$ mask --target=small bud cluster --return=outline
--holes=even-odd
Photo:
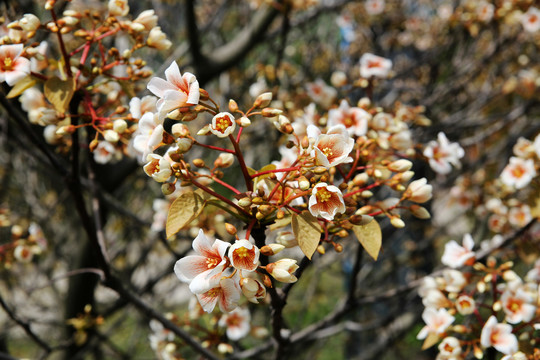
[[[32,222],[29,226],[25,227],[17,224],[12,225],[11,223],[5,214],[0,214],[0,226],[3,227],[11,226],[10,230],[11,236],[10,240],[0,245],[0,265],[5,268],[8,269],[12,267],[14,263],[30,263],[34,258],[36,256],[40,255],[47,250],[47,241],[40,226],[37,224]]]

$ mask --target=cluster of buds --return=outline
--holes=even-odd
[[[526,354],[533,356],[533,349],[538,347],[538,340],[533,333],[540,329],[540,299],[539,295],[540,273],[540,261],[536,262],[533,269],[529,270],[523,279],[514,271],[512,262],[499,263],[494,257],[489,257],[485,263],[477,261],[472,236],[465,234],[462,245],[453,240],[447,243],[442,259],[442,263],[450,267],[443,270],[440,275],[425,277],[419,293],[426,308],[422,316],[426,324],[416,338],[425,339],[424,349],[439,343],[439,354],[437,359],[467,359],[471,355],[480,359],[487,348],[493,347],[496,351],[505,355],[504,359],[528,358]]]
[[[42,254],[47,248],[47,241],[40,226],[35,223],[31,223],[27,228],[17,225],[11,226],[11,238],[9,242],[5,243],[0,246],[0,263],[4,268],[8,268],[12,267],[14,262],[25,263],[31,262],[35,256]],[[11,224],[6,219],[5,223],[1,224],[3,226],[8,226]]]
[[[144,60],[133,54],[144,47],[162,50],[169,48],[171,43],[157,25],[157,17],[152,9],[144,11],[135,18],[129,16],[128,0],[110,0],[105,8],[96,10],[79,9],[77,4],[69,4],[61,15],[55,14],[55,1],[50,1],[44,6],[52,15],[52,20],[44,22],[34,15],[28,14],[8,25],[9,32],[0,41],[0,80],[13,87],[7,98],[18,97],[31,123],[42,126],[45,140],[50,144],[66,150],[71,146],[71,135],[81,128],[85,128],[94,138],[88,145],[96,162],[102,164],[117,161],[126,155],[136,156],[131,145],[141,117],[127,113],[128,96],[126,88],[137,90],[137,82],[152,75]],[[40,43],[28,43],[37,32],[51,33],[58,41],[60,58],[51,57],[49,49],[53,42],[45,40]],[[128,36],[133,40],[130,46],[124,49],[103,46],[103,42],[121,34]],[[130,82],[130,86],[121,85]],[[77,115],[75,121],[72,115]]]

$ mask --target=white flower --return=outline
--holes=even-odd
[[[20,56],[24,48],[23,44],[15,44],[11,45],[0,45],[0,83],[5,81],[8,85],[13,86],[19,81],[25,77],[30,73],[30,60],[24,57]]]
[[[452,269],[445,269],[442,274],[445,282],[445,291],[450,292],[458,293],[467,285],[467,281],[464,275],[460,271]]]
[[[511,325],[498,323],[496,317],[492,315],[487,321],[484,326],[481,333],[481,345],[486,348],[493,346],[498,351],[504,354],[510,355],[518,351],[518,342],[516,336],[512,332],[513,329]]]
[[[523,14],[521,20],[523,27],[527,32],[535,32],[539,30],[540,28],[540,11],[537,7],[531,6],[528,10],[528,11]]]
[[[511,157],[507,166],[503,170],[500,177],[501,181],[506,185],[510,187],[514,187],[516,189],[521,189],[528,185],[531,181],[537,174],[534,166],[534,162],[531,158],[526,160],[521,158],[515,157]]]
[[[384,10],[385,6],[385,0],[368,0],[365,2],[365,6],[366,12],[370,15],[377,15],[381,14]]]
[[[439,354],[445,357],[452,357],[452,359],[457,359],[458,356],[462,353],[462,349],[459,341],[457,338],[449,336],[450,337],[445,337],[438,347],[439,351]]]
[[[427,178],[421,178],[410,183],[404,195],[411,201],[418,203],[422,203],[426,202],[431,199],[432,195],[432,185],[427,184]]]
[[[479,20],[483,22],[488,23],[493,18],[495,7],[494,5],[485,1],[482,1],[477,4],[476,9],[476,13]]]
[[[451,240],[445,244],[445,249],[441,261],[443,264],[448,266],[452,268],[458,268],[473,261],[475,257],[475,252],[472,250],[474,246],[474,241],[470,234],[465,234],[463,238],[463,246],[460,246],[455,240]]]
[[[107,141],[100,141],[96,147],[93,151],[94,159],[95,162],[99,164],[105,164],[111,161],[116,151],[114,145]]]
[[[31,248],[25,244],[21,244],[16,246],[13,252],[13,255],[17,261],[24,263],[27,263],[31,261],[33,257],[33,253]]]
[[[426,308],[421,316],[426,324],[417,335],[417,339],[425,339],[430,333],[437,334],[441,334],[454,322],[455,318],[449,314],[447,310],[443,308],[436,310],[432,308]]]
[[[446,174],[450,173],[452,169],[451,164],[459,168],[461,166],[459,159],[464,156],[464,150],[460,147],[458,143],[450,143],[446,136],[443,132],[439,132],[437,141],[430,141],[424,150],[423,154],[429,159],[429,164],[434,171],[440,174]]]
[[[159,118],[164,119],[168,113],[176,109],[184,108],[198,104],[200,97],[199,88],[199,84],[194,75],[188,72],[181,74],[177,63],[173,61],[169,67],[165,71],[166,80],[154,76],[147,85],[148,90],[158,97],[157,106]]]
[[[512,207],[508,213],[508,220],[510,224],[517,228],[523,227],[529,223],[532,219],[531,211],[528,205],[523,204],[520,206]]]
[[[148,36],[147,42],[148,46],[155,48],[159,50],[166,50],[170,48],[172,44],[172,42],[171,41],[167,39],[166,34],[162,31],[160,27],[159,26],[157,27],[153,27]]]
[[[237,240],[229,249],[228,255],[232,266],[239,270],[242,270],[250,272],[256,270],[258,266],[260,252],[259,248],[251,243],[245,239]]]
[[[506,321],[512,324],[516,324],[522,322],[528,322],[533,319],[536,311],[536,307],[534,304],[535,298],[522,287],[518,287],[517,289],[507,288],[503,293],[501,297],[501,301],[506,317]]]
[[[117,16],[125,16],[128,14],[129,10],[129,6],[127,0],[109,0],[108,7],[110,15]]]
[[[463,315],[468,315],[473,313],[476,308],[476,304],[474,299],[471,297],[467,295],[462,295],[455,301],[456,308],[459,313]]]
[[[224,277],[220,279],[218,278],[212,279],[210,289],[204,292],[196,293],[197,298],[202,308],[208,313],[212,312],[216,304],[219,304],[219,307],[222,312],[229,312],[233,310],[238,306],[238,302],[240,299],[240,290],[236,278],[237,277],[229,278]]]
[[[237,341],[243,338],[248,335],[251,328],[250,324],[251,318],[249,310],[246,308],[236,308],[236,309],[227,314],[223,315],[220,319],[218,323],[219,327],[225,327],[227,336],[230,340]]]
[[[340,125],[334,126],[329,129],[326,134],[321,134],[319,129],[315,126],[311,125],[308,128],[308,137],[316,138],[311,155],[316,158],[317,164],[328,168],[339,165],[339,164],[352,162],[353,160],[349,155],[354,146],[354,139],[352,139],[344,126]]]
[[[151,30],[156,27],[158,19],[158,18],[153,9],[149,9],[151,10],[146,10],[140,13],[138,16],[134,21],[134,23],[140,24],[147,30]]]
[[[324,183],[319,183],[312,189],[312,194],[309,200],[309,210],[314,217],[321,217],[329,221],[333,220],[337,213],[344,213],[346,209],[342,194],[338,187]]]
[[[367,134],[368,122],[371,118],[371,115],[363,109],[356,107],[351,107],[346,100],[342,100],[339,108],[330,110],[328,114],[328,119],[327,126],[331,127],[342,124],[346,127],[350,135],[361,136]]]
[[[392,68],[392,61],[383,57],[378,56],[370,53],[366,53],[361,56],[360,62],[360,75],[364,78],[378,77],[379,78],[387,78],[389,75]]]
[[[183,257],[177,261],[174,267],[175,273],[180,280],[186,282],[190,282],[190,290],[195,293],[203,292],[209,289],[211,285],[209,281],[220,278],[227,262],[225,255],[230,244],[218,239],[216,239],[212,244],[201,229],[198,235],[194,240],[192,246],[196,254]]]
[[[164,182],[168,180],[172,173],[170,162],[161,156],[156,154],[148,154],[147,159],[147,164],[143,168],[146,174],[151,177],[158,182]]]
[[[332,104],[334,100],[337,95],[337,90],[332,87],[328,86],[322,79],[317,79],[314,83],[307,83],[306,86],[308,94],[313,100],[315,102],[323,107],[328,108]]]
[[[227,137],[232,134],[235,129],[236,125],[235,119],[233,115],[227,112],[221,112],[214,116],[211,124],[209,130],[215,135],[222,138]]]

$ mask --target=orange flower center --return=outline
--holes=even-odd
[[[512,169],[511,174],[516,178],[521,178],[525,173],[526,172],[524,168],[520,166],[517,166]]]
[[[237,249],[234,251],[236,256],[241,257],[247,257],[249,254],[248,248],[242,247],[238,249]]]
[[[220,133],[225,133],[226,129],[232,126],[232,122],[229,117],[230,116],[225,115],[224,116],[216,118],[216,121],[215,130],[222,132]]]
[[[374,61],[369,61],[367,65],[368,68],[377,68],[382,66],[382,64],[380,60],[372,60]]]
[[[318,190],[316,196],[319,201],[323,203],[329,201],[332,195],[326,188],[322,188]]]
[[[207,266],[210,270],[211,269],[217,266],[218,264],[219,263],[217,258],[207,258],[206,261]]]
[[[354,125],[353,119],[349,116],[343,119],[343,123],[346,127],[350,127]]]
[[[538,21],[538,17],[535,15],[531,15],[529,18],[529,22],[532,24],[536,23]]]
[[[13,68],[13,59],[8,57],[6,57],[3,62],[4,64],[3,69],[6,71],[11,71]]]

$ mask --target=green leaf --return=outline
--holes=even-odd
[[[10,91],[7,95],[6,98],[13,98],[17,97],[22,94],[25,90],[35,85],[37,81],[33,78],[31,76],[27,76],[21,80],[16,83],[16,84]]]
[[[353,227],[353,231],[361,244],[370,256],[375,260],[377,260],[380,250],[382,243],[382,233],[379,225],[377,221],[373,220],[365,225],[357,225]]]
[[[300,215],[293,214],[292,219],[292,226],[293,232],[303,253],[311,260],[312,256],[316,250],[319,244],[322,229],[317,220],[309,211],[305,210]]]
[[[193,221],[203,210],[205,203],[200,196],[193,192],[189,192],[183,194],[172,203],[168,213],[166,225],[166,237],[169,238]]]
[[[63,80],[57,77],[52,77],[45,82],[44,87],[44,92],[45,96],[49,102],[53,105],[57,112],[65,113],[73,96],[75,89],[76,84],[74,79],[70,78]]]

